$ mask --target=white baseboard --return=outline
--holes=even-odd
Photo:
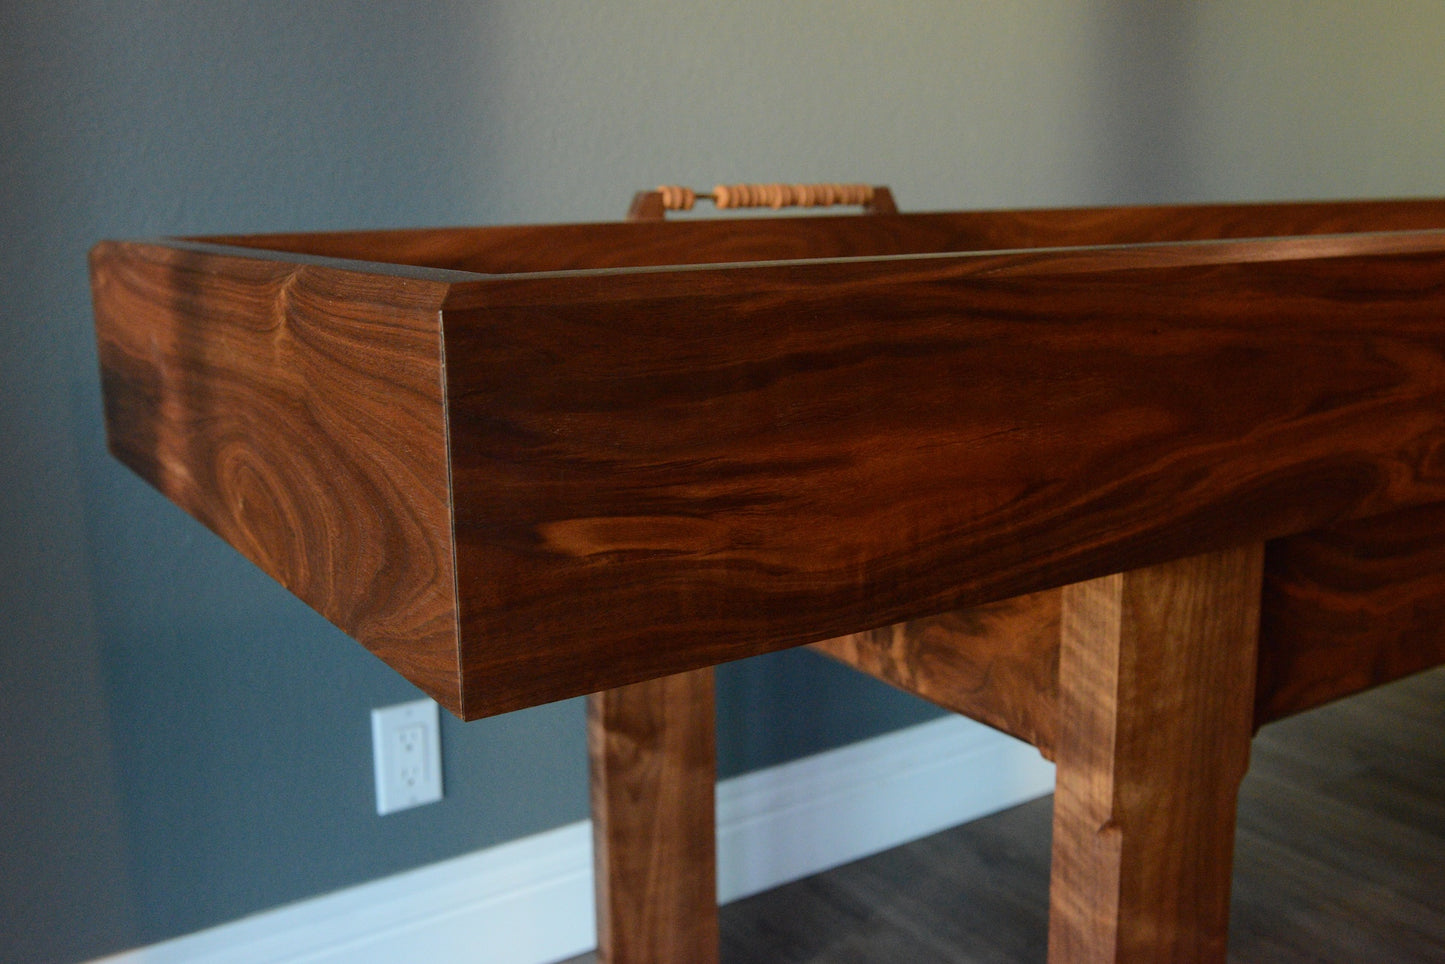
[[[92,964],[391,964],[414,961],[476,961],[488,964],[545,964],[580,954],[594,947],[590,823],[583,821],[477,852],[276,909],[165,942],[100,959]],[[724,902],[757,893],[1051,792],[1054,770],[1034,749],[960,717],[948,717],[783,765],[720,782],[717,794],[719,899]]]

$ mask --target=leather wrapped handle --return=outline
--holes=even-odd
[[[888,188],[862,184],[827,183],[808,184],[761,183],[753,184],[716,185],[711,192],[699,192],[678,185],[664,185],[651,192],[639,192],[634,198],[628,218],[634,220],[660,220],[668,210],[692,210],[697,200],[710,200],[720,209],[767,207],[776,210],[785,207],[822,207],[838,205],[859,205],[871,213],[898,213]]]

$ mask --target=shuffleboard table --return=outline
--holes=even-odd
[[[103,242],[92,251],[93,290],[109,445],[117,458],[463,720],[588,693],[601,959],[614,963],[715,961],[713,665],[802,644],[1028,741],[1057,763],[1049,945],[1051,962],[1224,960],[1236,798],[1255,728],[1266,722],[1445,661],[1445,201],[1395,201],[897,214],[878,191],[867,214],[670,220],[645,196],[628,222]]]

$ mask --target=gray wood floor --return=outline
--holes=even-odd
[[[1254,743],[1251,769],[1241,792],[1235,867],[1230,960],[1238,962],[1445,962],[1445,670],[1437,670],[1265,727]],[[801,964],[1041,962],[1045,959],[1051,798],[1045,798],[724,907],[721,916],[724,964]],[[568,964],[594,964],[593,954]]]

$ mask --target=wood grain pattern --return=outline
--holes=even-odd
[[[1262,636],[1256,716],[1259,725],[1445,662],[1445,505],[1435,504],[1347,524],[1274,542],[1268,546],[1262,612]]]
[[[1445,663],[1445,504],[1435,503],[1274,540],[1266,544],[1255,715],[1256,727]],[[1032,743],[1051,759],[1058,707],[1059,591],[1053,590],[814,643],[812,648],[887,683]]]
[[[715,728],[713,672],[710,668],[593,694],[587,702],[599,950],[598,959],[605,964],[653,964],[676,961],[716,964],[718,951],[715,846]]]
[[[91,262],[108,435],[112,453],[319,612],[455,712],[460,710],[438,310],[448,287],[440,281],[376,276],[299,263],[235,257],[172,246],[108,243],[95,248]]]
[[[489,713],[1019,595],[1239,542],[1280,536],[1348,518],[1445,498],[1445,464],[1435,455],[1445,437],[1445,339],[1432,306],[1445,279],[1445,235],[1431,233],[909,259],[522,277],[459,285],[445,308],[448,393],[465,690],[479,699],[467,712]]]
[[[1221,959],[1234,799],[1253,721],[1439,660],[1440,527],[1445,526],[1445,432],[1445,205],[1411,204],[1245,206],[399,232],[102,245],[92,259],[109,440],[120,458],[320,611],[465,719],[601,690],[589,703],[603,939],[612,960],[710,960],[717,942],[713,910],[711,673],[700,666],[816,640],[868,670],[1053,749],[1059,762],[1051,955],[1068,960]],[[1260,543],[1271,545],[1266,645],[1258,653]]]
[[[1056,724],[1060,618],[1060,591],[1051,590],[818,642],[812,648],[872,676],[1030,743],[1052,759]]]
[[[793,217],[477,227],[219,236],[197,239],[220,244],[356,260],[432,267],[490,274],[812,258],[865,257],[955,252],[1437,229],[1445,225],[1445,200],[1195,205],[952,212],[896,215]]]
[[[1428,672],[1265,728],[1253,743],[1249,772],[1241,787],[1228,958],[1239,964],[1393,964],[1437,962],[1445,945],[1445,670]],[[721,910],[722,957],[730,964],[1028,964],[1046,959],[1051,798],[1046,797],[725,906]],[[595,964],[590,952],[565,964]]]
[[[1059,724],[1050,909],[1049,959],[1061,962],[1225,961],[1236,798],[1249,761],[1263,547],[1256,544],[1093,580],[1063,589]]]
[[[1332,230],[1429,221],[1439,204],[1417,203],[826,218],[827,226],[731,221],[649,236],[660,226],[565,226],[251,239],[250,244],[306,247],[307,256],[171,242],[97,249],[97,305],[112,443],[128,462],[322,610],[468,719],[1041,590],[1245,541],[1267,539],[1445,498],[1445,335],[1435,321],[1445,284],[1445,233],[1433,231],[851,259],[481,276],[447,269],[500,258],[556,268],[576,259],[635,265],[666,253],[676,265],[734,253],[785,257],[920,248],[939,234],[1048,243],[1273,229]],[[254,512],[213,468],[221,453],[249,434],[267,466],[303,465],[269,479],[286,510]],[[424,266],[316,260],[360,251]],[[224,414],[215,409],[212,381],[228,385]]]

